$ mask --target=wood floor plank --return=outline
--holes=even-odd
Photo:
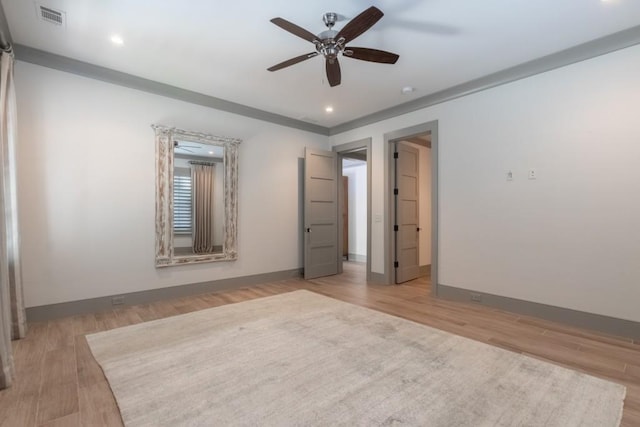
[[[200,295],[200,297],[208,306],[210,308],[223,305],[227,303],[226,301],[218,296],[214,293],[208,293],[210,294],[206,294]]]
[[[165,317],[162,312],[156,309],[153,304],[144,304],[135,306],[136,312],[144,322],[150,321],[158,319]]]
[[[181,314],[178,310],[177,311],[170,300],[163,300],[161,301],[157,301],[153,302],[148,305],[150,310],[154,313],[161,318],[173,316]]]
[[[594,341],[599,341],[605,343],[616,344],[620,346],[631,346],[634,344],[632,339],[628,338],[609,335],[595,331],[586,330],[559,323],[537,318],[522,316],[517,321],[521,323],[535,325],[548,330],[559,332],[561,332],[578,337],[582,337],[590,339]]]
[[[625,408],[620,427],[636,427],[640,426],[640,411]]]
[[[629,375],[630,379],[637,381],[640,385],[640,366],[636,365],[627,364],[625,371],[625,372]],[[636,363],[640,363],[640,360],[636,359]]]
[[[120,322],[118,320],[117,316],[113,310],[103,312],[95,313],[94,317],[96,321],[96,331],[104,331],[116,328],[120,326]]]
[[[137,312],[136,308],[133,306],[129,306],[127,307],[123,307],[113,310],[116,316],[116,322],[118,325],[118,327],[131,325],[143,322],[143,320]]]
[[[38,391],[33,391],[28,387],[24,387],[19,380],[9,389],[0,391],[0,427],[31,426],[35,425],[38,406]]]
[[[79,401],[79,419],[82,426],[103,425],[121,425],[120,414],[115,400],[101,368],[94,358],[85,337],[83,336],[77,336],[75,340],[76,345],[75,347],[76,353]],[[111,423],[106,424],[106,420],[111,420]]]
[[[42,359],[47,348],[48,322],[36,322],[29,325],[28,331],[26,337],[12,342],[13,348],[13,353],[18,377],[24,373],[27,374],[34,369],[36,365],[42,363]]]
[[[52,350],[69,346],[73,346],[74,334],[74,320],[70,317],[53,320],[48,322],[47,340],[48,342],[46,350]]]
[[[627,387],[622,427],[640,427],[640,344],[632,340],[485,307],[478,304],[435,299],[431,296],[430,281],[425,278],[394,286],[366,283],[363,264],[345,263],[345,274],[308,281],[293,278],[238,290],[224,291],[134,306],[122,307],[104,312],[39,323],[30,323],[27,338],[13,343],[18,377],[13,387],[0,392],[0,426],[121,426],[122,422],[115,400],[101,369],[91,354],[84,334],[171,316],[212,307],[303,289],[414,321],[442,330],[572,369],[617,382]]]
[[[39,425],[38,427],[81,427],[79,414],[78,412],[50,421],[44,423]]]
[[[79,389],[79,412],[81,425],[86,426],[123,426],[122,421],[118,407],[107,381],[104,380],[89,386],[84,386]]]
[[[43,369],[41,386],[38,401],[38,410],[36,423],[40,424],[63,417],[78,411],[78,384],[76,370],[76,361],[74,345],[49,350],[44,356],[44,365],[47,369]]]
[[[72,317],[73,324],[74,328],[74,337],[78,335],[84,335],[90,333],[96,332],[98,327],[96,319],[94,314],[85,314]]]
[[[75,352],[77,375],[77,379],[79,387],[87,387],[103,381],[105,378],[101,368],[94,358],[87,341],[84,336],[77,336],[75,340]]]
[[[197,296],[193,296],[172,301],[173,307],[181,314],[187,313],[208,308],[209,308],[209,305]]]

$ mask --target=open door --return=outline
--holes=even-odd
[[[402,283],[417,278],[419,274],[419,199],[419,149],[402,143],[396,143],[396,180],[397,195],[395,193],[396,217],[396,226],[394,227],[396,239],[396,259],[394,265],[396,269],[396,283]]]
[[[305,222],[304,229],[305,238],[304,275],[305,279],[309,279],[331,275],[338,273],[338,218],[337,153],[306,148],[305,152],[304,215]]]

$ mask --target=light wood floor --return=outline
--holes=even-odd
[[[433,299],[430,295],[430,282],[426,279],[419,279],[399,286],[367,285],[364,280],[363,264],[345,263],[345,274],[311,281],[296,279],[270,283],[241,290],[207,294],[174,300],[121,308],[109,312],[78,316],[40,323],[31,323],[27,338],[13,343],[18,377],[13,387],[0,392],[0,426],[122,426],[117,406],[101,370],[91,355],[84,334],[207,308],[290,291],[303,288],[342,300],[392,314],[456,334],[521,353],[617,382],[627,387],[622,426],[640,426],[640,342],[601,334],[475,305]]]

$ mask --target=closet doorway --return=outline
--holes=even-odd
[[[343,262],[350,262],[362,263],[366,265],[366,280],[370,280],[371,272],[371,261],[370,257],[371,247],[371,155],[371,140],[369,138],[332,147],[338,155],[338,169],[340,176],[339,183],[339,218],[338,235],[339,248],[337,256],[339,260],[339,272],[343,272]]]
[[[385,216],[388,220],[385,225],[385,237],[386,281],[390,284],[402,283],[420,276],[430,276],[432,284],[432,294],[437,295],[438,226],[438,139],[437,122],[435,121],[385,134],[386,154],[385,174],[387,183],[385,194]]]

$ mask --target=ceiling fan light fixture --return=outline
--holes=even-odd
[[[122,37],[116,34],[115,34],[111,36],[110,40],[111,40],[113,44],[120,46],[124,44],[124,41]]]

